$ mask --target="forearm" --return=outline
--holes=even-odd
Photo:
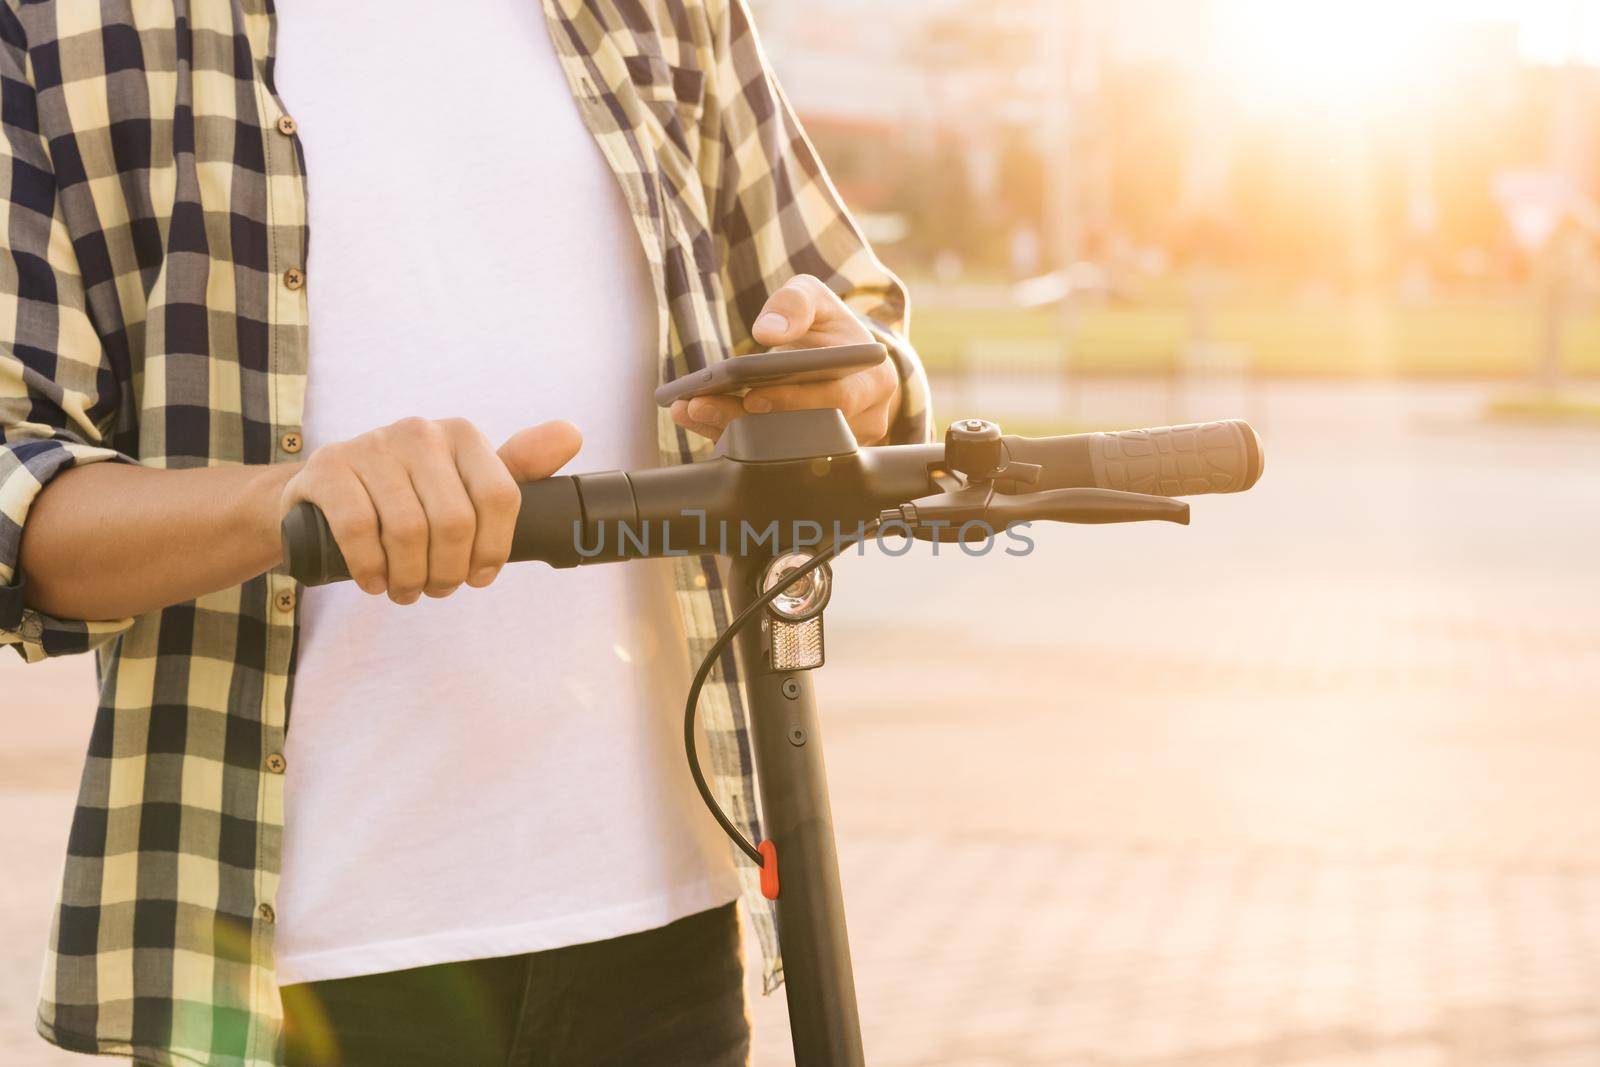
[[[300,469],[298,464],[223,467],[176,471],[103,463],[66,470],[47,486],[30,509],[21,547],[21,569],[27,580],[27,605],[46,614],[85,620],[115,619],[141,614],[239,584],[275,566],[281,558],[278,517],[284,484]]]

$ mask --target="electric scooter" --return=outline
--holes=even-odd
[[[677,555],[720,555],[732,560],[730,590],[734,619],[703,658],[687,700],[684,737],[691,775],[714,818],[760,870],[763,893],[776,902],[795,1059],[801,1067],[862,1067],[864,1059],[818,716],[809,673],[824,661],[822,616],[831,592],[831,558],[869,538],[894,536],[968,545],[1027,522],[1112,523],[1154,520],[1188,524],[1189,505],[1174,497],[1248,490],[1264,470],[1260,440],[1244,421],[1036,438],[1007,435],[992,421],[968,418],[953,422],[941,443],[860,447],[838,409],[754,413],[730,423],[709,460],[674,467],[554,477],[525,485],[510,558],[564,567]],[[752,844],[719,807],[700,769],[694,741],[698,696],[718,659],[736,639],[766,839]],[[323,513],[303,503],[285,516],[283,534],[288,573],[311,586],[349,578]]]

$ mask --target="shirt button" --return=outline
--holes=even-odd
[[[273,774],[283,774],[286,768],[286,761],[284,756],[278,753],[271,753],[266,757],[265,766],[268,771]]]
[[[290,115],[283,115],[276,121],[277,128],[280,133],[287,136],[293,136],[297,131],[297,123]]]
[[[296,454],[300,452],[303,446],[303,440],[300,434],[295,432],[290,432],[282,435],[280,442],[280,446],[284,452],[291,454]]]
[[[283,280],[286,287],[291,290],[299,290],[305,285],[305,277],[304,273],[300,268],[294,267],[290,267],[285,272],[283,276]]]
[[[261,920],[268,923],[275,923],[275,911],[271,905],[263,902],[258,909],[258,914]]]
[[[275,602],[277,609],[281,612],[287,613],[293,611],[296,601],[295,593],[291,590],[283,590],[276,595]]]

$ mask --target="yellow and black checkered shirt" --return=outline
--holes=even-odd
[[[37,1028],[58,1045],[159,1063],[270,1064],[280,1061],[281,1008],[273,970],[274,899],[280,867],[283,812],[281,761],[297,638],[292,579],[278,572],[135,619],[85,621],[47,617],[28,608],[17,554],[32,502],[51,478],[73,465],[107,460],[170,468],[287,462],[297,458],[307,367],[307,300],[316,294],[315,261],[308,265],[304,165],[290,115],[294,87],[274,85],[271,0],[7,0],[0,8],[0,107],[5,249],[0,264],[0,640],[32,659],[96,649],[101,689],[46,964]],[[813,273],[842,295],[892,347],[905,389],[892,439],[921,440],[928,432],[926,381],[904,337],[906,298],[847,215],[760,53],[743,0],[542,0],[576,105],[624,191],[659,299],[659,375],[666,381],[752,346],[747,328],[771,291],[795,273]],[[703,706],[719,795],[750,838],[759,839],[743,713],[731,678],[708,689]],[[711,560],[678,561],[679,604],[696,660],[728,617]],[[658,431],[662,463],[688,462],[700,447],[662,415]],[[769,910],[755,895],[769,983],[780,974]],[[446,32],[471,33],[470,13],[452,11]],[[429,204],[418,203],[413,227],[430,226]]]

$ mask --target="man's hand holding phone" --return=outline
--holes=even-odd
[[[757,386],[742,397],[704,396],[675,401],[669,410],[677,425],[715,441],[730,422],[746,414],[780,410],[838,407],[861,444],[876,444],[885,437],[899,401],[899,377],[892,362],[886,361],[833,380]],[[755,341],[778,351],[868,343],[874,341],[870,332],[833,291],[811,275],[797,275],[770,296],[752,327]]]

